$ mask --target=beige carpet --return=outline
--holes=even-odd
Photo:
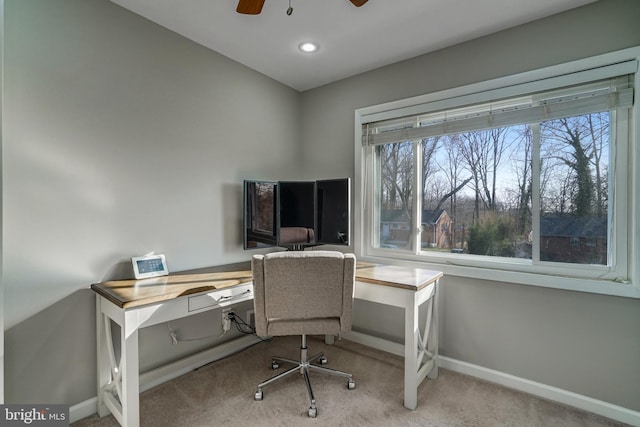
[[[355,390],[347,390],[345,379],[313,373],[311,377],[318,408],[318,416],[314,419],[307,417],[309,404],[305,383],[301,376],[296,375],[265,388],[263,401],[253,401],[257,383],[273,375],[270,366],[270,356],[275,355],[298,359],[300,337],[280,337],[269,343],[260,343],[233,356],[217,361],[141,394],[141,426],[164,426],[420,426],[620,426],[620,424],[599,416],[550,402],[450,371],[441,369],[438,380],[425,380],[418,390],[418,409],[410,411],[403,407],[403,385],[402,358],[344,340],[329,347],[317,338],[309,338],[310,355],[323,350],[328,358],[328,367],[352,372],[357,385]],[[94,415],[74,423],[74,427],[99,426],[118,426],[112,415],[101,419]]]

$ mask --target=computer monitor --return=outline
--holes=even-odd
[[[276,246],[277,242],[277,183],[268,181],[244,181],[244,233],[243,243],[244,249],[253,249]]]
[[[349,245],[350,231],[350,179],[320,180],[316,182],[316,191],[317,231],[317,240],[319,244]]]
[[[244,181],[244,249],[252,249],[278,246],[297,250],[320,244],[349,245],[350,231],[350,180],[347,178],[315,181]]]

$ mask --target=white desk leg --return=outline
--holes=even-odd
[[[140,422],[139,409],[139,372],[138,349],[138,330],[133,313],[125,313],[125,319],[123,327],[121,327],[121,359],[120,364],[122,379],[122,427],[138,427]]]
[[[411,292],[405,307],[405,342],[404,349],[405,353],[404,370],[404,406],[412,411],[417,408],[417,395],[418,381],[417,372],[418,368],[417,363],[417,355],[419,334],[418,317],[418,302],[415,295],[415,292]]]
[[[97,412],[101,418],[107,415],[111,412],[105,404],[104,395],[107,387],[111,380],[111,367],[109,355],[109,348],[106,340],[111,338],[106,336],[105,323],[109,319],[106,319],[102,312],[101,301],[101,297],[96,294],[96,313],[97,353],[97,395],[98,399]]]
[[[439,348],[438,337],[439,330],[438,321],[438,307],[439,305],[438,300],[439,284],[437,280],[434,286],[434,293],[431,298],[432,298],[431,305],[432,303],[431,317],[432,315],[431,324],[431,331],[425,331],[425,333],[430,333],[430,338],[428,342],[428,350],[432,353],[433,367],[427,376],[431,379],[438,379],[439,359],[438,346]]]

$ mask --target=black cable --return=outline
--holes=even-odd
[[[247,334],[255,334],[255,327],[253,327],[238,315],[235,313],[230,313],[229,317],[231,321],[235,324],[237,330],[242,333]]]
[[[255,327],[252,326],[248,323],[240,316],[236,312],[232,312],[227,315],[233,324],[234,323],[238,332],[249,335],[253,335],[260,339],[261,341],[265,342],[269,342],[273,340],[273,337],[265,338],[259,337],[256,333]]]

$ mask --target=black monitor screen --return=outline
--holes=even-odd
[[[279,221],[279,236],[278,243],[281,245],[310,245],[316,243],[315,228],[316,217],[315,208],[315,182],[296,181],[278,183]]]
[[[244,180],[244,214],[243,241],[244,249],[254,249],[278,246],[296,250],[320,244],[349,245],[350,231],[350,179],[340,179],[309,181],[283,181],[277,182]]]
[[[317,239],[318,243],[349,245],[350,208],[350,184],[349,179],[337,179],[335,180],[321,180],[317,181],[317,210],[318,214],[317,223]]]
[[[276,200],[277,184],[274,182],[260,181],[244,181],[244,248],[249,249],[273,246],[277,245],[276,236]]]

